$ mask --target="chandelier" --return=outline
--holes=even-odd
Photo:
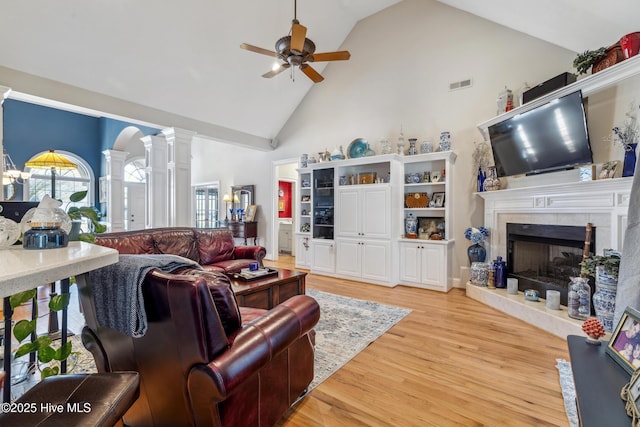
[[[30,178],[31,174],[27,172],[20,171],[16,166],[12,160],[9,154],[3,150],[2,178],[2,185],[10,185],[15,183],[22,184]]]

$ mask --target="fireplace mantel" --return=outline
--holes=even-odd
[[[596,252],[600,253],[605,248],[622,249],[623,236],[626,228],[626,222],[631,186],[633,177],[627,177],[590,181],[582,181],[475,193],[484,200],[484,226],[490,230],[489,256],[505,255],[506,249],[506,222],[566,225],[581,225],[590,222],[598,228],[596,239]]]
[[[484,201],[484,226],[490,230],[488,253],[487,260],[495,259],[498,255],[505,257],[507,242],[506,223],[570,225],[585,225],[589,222],[596,226],[595,253],[602,253],[603,248],[621,249],[626,225],[631,186],[633,177],[589,181],[524,187],[477,193]],[[525,301],[522,292],[517,295],[507,295],[504,290],[491,290],[467,284],[467,296],[564,338],[569,334],[581,334],[581,322],[567,318],[566,307],[559,311],[546,309],[543,302],[534,303]]]

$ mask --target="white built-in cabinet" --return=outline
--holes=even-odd
[[[456,155],[451,151],[402,157],[403,172],[402,209],[404,221],[411,217],[418,219],[418,239],[407,237],[404,229],[399,244],[399,265],[398,280],[401,284],[448,292],[452,286],[452,270],[451,266],[454,245],[453,234],[453,189],[454,167]],[[437,225],[437,232],[434,236],[433,225]],[[440,234],[441,240],[431,240]],[[426,207],[422,204],[427,201]]]
[[[296,233],[295,242],[295,265],[297,268],[301,268],[310,269],[312,260],[311,255],[311,239],[308,233]]]
[[[451,273],[451,256],[452,242],[446,241],[433,242],[429,241],[424,242],[415,240],[417,241],[403,241],[399,243],[400,255],[399,281],[406,285],[444,291],[448,291],[451,287],[446,284],[450,282],[448,275]]]
[[[314,273],[389,286],[402,284],[444,291],[451,289],[451,261],[454,242],[452,237],[452,183],[455,154],[449,151],[407,156],[391,154],[312,164],[299,170],[299,199],[296,222],[302,227],[296,231],[296,267],[309,269]],[[441,218],[445,228],[443,240],[410,239],[405,237],[405,217],[410,213],[417,217]],[[430,197],[435,193],[443,193],[445,204],[437,207],[411,208],[405,206],[406,197],[416,192],[425,193]],[[418,182],[406,182],[407,175],[419,173],[422,178],[425,172],[433,172],[440,177],[436,182],[423,178]]]
[[[333,274],[335,271],[335,246],[333,240],[321,239],[313,239],[312,243],[311,260],[311,270],[316,273],[320,273]]]
[[[390,242],[391,214],[393,210],[391,204],[391,188],[389,183],[340,186],[337,192],[336,215],[336,273],[351,278],[379,282],[389,283],[391,279],[391,246]]]

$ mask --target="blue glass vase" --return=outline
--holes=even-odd
[[[626,149],[625,152],[623,164],[623,169],[622,176],[625,177],[634,175],[634,173],[636,162],[636,153],[637,143],[630,144],[629,149]]]
[[[467,252],[470,264],[474,262],[485,262],[486,258],[486,249],[482,245],[478,244],[474,244],[468,247]]]

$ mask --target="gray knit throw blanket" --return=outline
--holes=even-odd
[[[142,284],[147,273],[154,268],[166,272],[172,272],[179,268],[189,266],[200,268],[199,264],[189,259],[173,255],[126,255],[120,254],[119,262],[90,272],[89,274],[96,312],[97,321],[101,326],[110,328],[133,337],[142,337],[147,331],[147,321],[142,292]]]

